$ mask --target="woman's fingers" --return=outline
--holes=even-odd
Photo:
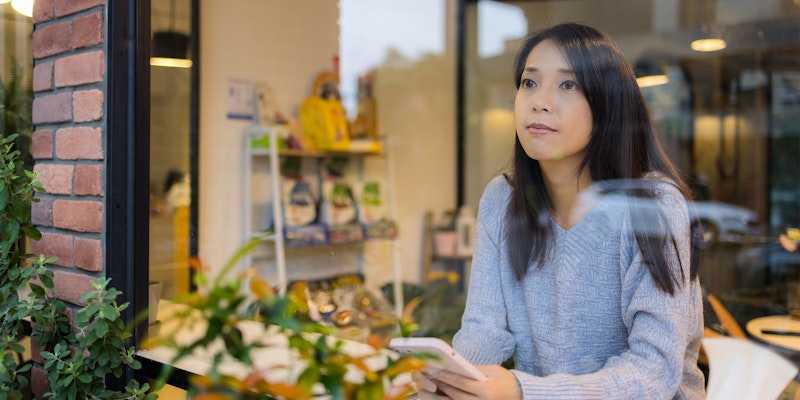
[[[457,388],[461,391],[472,394],[476,396],[481,393],[481,388],[483,384],[481,382],[452,373],[451,372],[442,370],[432,377],[437,385],[438,384],[445,383],[452,387]]]
[[[447,397],[453,400],[480,400],[477,396],[450,385],[444,382],[439,381],[438,383],[439,389],[445,393]]]
[[[416,399],[421,400],[450,400],[449,398],[441,395],[426,391],[419,391],[417,395]]]
[[[411,376],[418,391],[425,391],[433,393],[437,392],[437,385],[430,379],[421,373],[415,373]]]

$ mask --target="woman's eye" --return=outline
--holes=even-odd
[[[566,90],[575,90],[579,87],[578,86],[577,82],[569,80],[561,83],[561,87]]]
[[[536,82],[533,81],[533,80],[526,78],[527,79],[523,79],[521,83],[523,87],[528,88],[532,88],[536,86]]]

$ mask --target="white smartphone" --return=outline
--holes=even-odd
[[[391,340],[388,347],[393,350],[399,353],[413,353],[420,352],[429,353],[437,356],[439,360],[431,361],[432,365],[428,368],[433,370],[442,369],[479,381],[484,381],[488,378],[472,364],[460,355],[449,345],[441,339],[428,337],[414,337],[412,338],[395,338]]]

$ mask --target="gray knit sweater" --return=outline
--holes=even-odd
[[[517,368],[511,372],[516,376],[525,399],[701,399],[705,397],[703,376],[696,364],[703,331],[702,296],[698,280],[689,283],[689,220],[686,202],[678,190],[666,183],[659,183],[657,193],[676,239],[685,275],[684,284],[671,296],[657,289],[636,245],[628,212],[614,204],[598,204],[568,231],[555,224],[551,257],[541,268],[532,264],[523,281],[517,281],[511,268],[505,241],[504,220],[512,189],[503,177],[499,176],[490,182],[481,199],[478,217],[476,250],[473,257],[467,302],[461,328],[453,340],[454,349],[475,364],[499,364],[513,356]],[[677,272],[679,267],[674,250],[668,254]]]

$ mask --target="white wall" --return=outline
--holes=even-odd
[[[248,123],[226,119],[227,103],[226,91],[229,79],[243,79],[266,82],[271,85],[276,95],[276,100],[287,113],[307,95],[314,75],[321,70],[330,67],[332,57],[338,53],[338,7],[336,2],[326,0],[289,2],[277,0],[237,0],[235,6],[225,0],[201,1],[201,11],[200,156],[200,178],[199,247],[200,257],[211,266],[220,267],[241,243],[242,167],[242,134]]]
[[[336,1],[296,1],[292,2],[240,0],[235,8],[222,1],[202,2],[201,40],[200,171],[200,256],[210,265],[219,267],[241,242],[241,182],[242,132],[247,123],[226,120],[226,80],[233,78],[265,81],[271,85],[284,112],[290,113],[308,93],[310,83],[317,72],[330,66],[331,59],[339,50],[339,11]],[[443,54],[429,55],[413,62],[395,63],[388,62],[378,68],[376,87],[381,130],[390,140],[386,150],[395,174],[394,182],[387,182],[387,159],[369,158],[363,162],[362,178],[382,180],[384,193],[392,191],[400,235],[396,243],[404,280],[417,282],[421,264],[422,221],[425,210],[441,211],[455,205],[455,65],[451,44],[453,24],[447,24],[448,50]],[[369,287],[375,288],[392,279],[392,247],[387,241],[371,241],[362,245],[295,250],[288,251],[287,260],[290,280],[321,274],[326,275],[363,266]],[[268,278],[274,279],[269,268],[259,268]],[[448,18],[454,18],[453,7],[448,6]]]

